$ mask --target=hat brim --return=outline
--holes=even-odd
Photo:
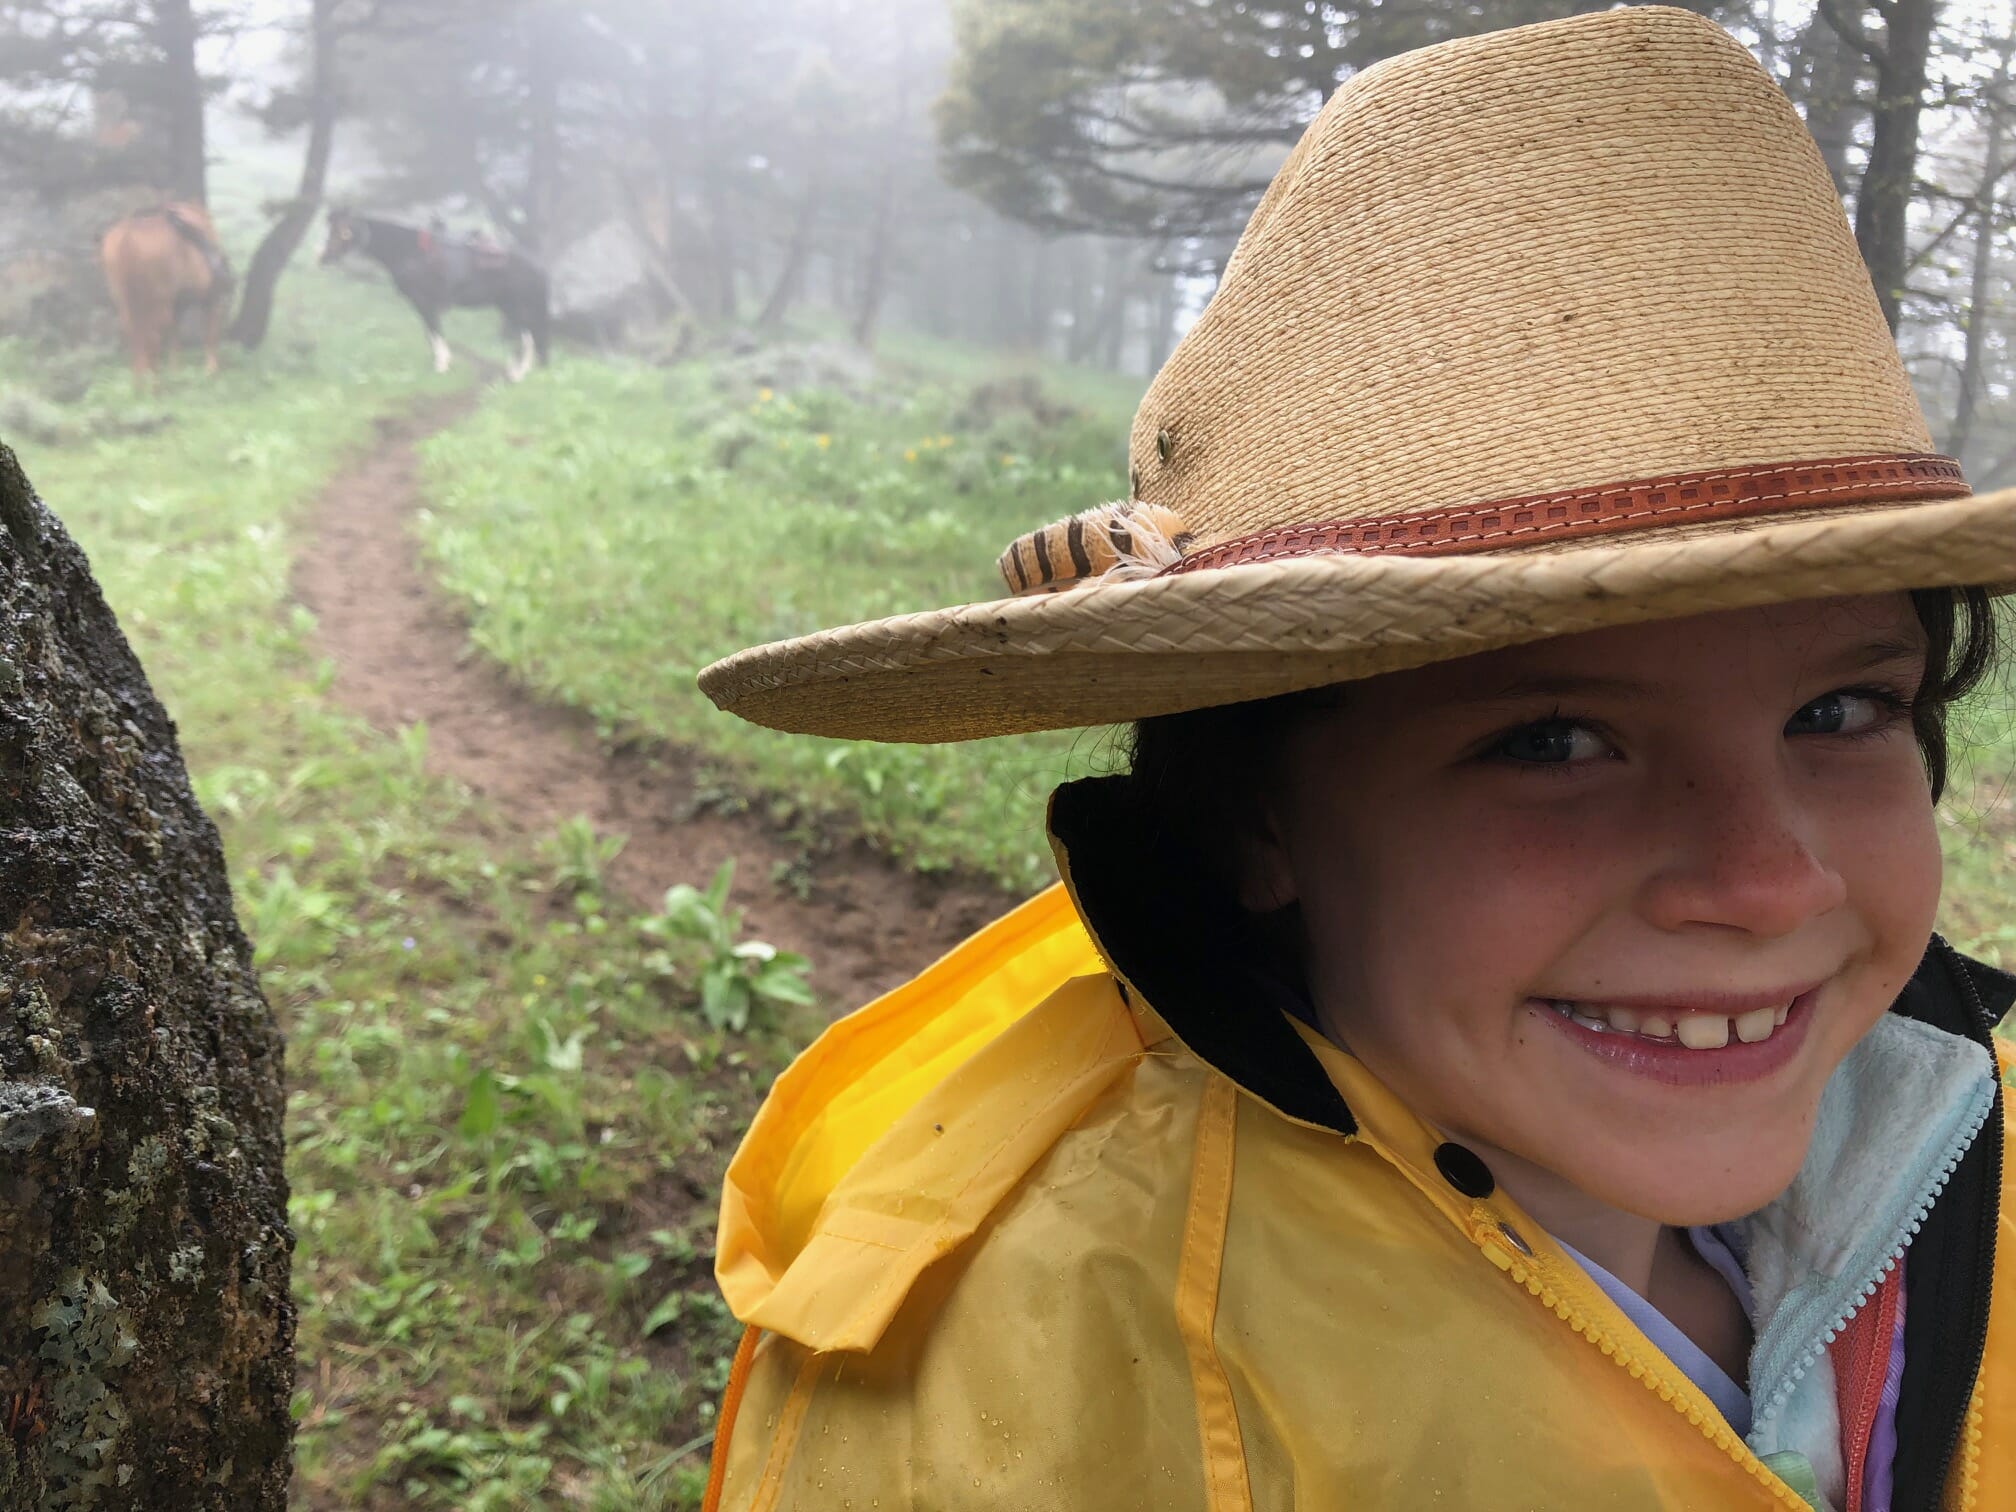
[[[743,650],[702,670],[699,685],[718,708],[786,732],[898,742],[940,742],[1114,723],[1262,698],[1572,633],[1766,604],[1903,589],[2016,585],[2016,488],[1959,500],[1868,506],[1825,515],[1659,531],[1598,545],[1431,558],[1340,554],[1318,555],[969,605],[861,623]]]

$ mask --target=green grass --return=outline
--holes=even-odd
[[[243,920],[289,1039],[289,1160],[301,1324],[297,1506],[686,1508],[696,1504],[711,1414],[736,1334],[709,1275],[715,1184],[724,1153],[794,1041],[777,1023],[804,996],[786,963],[764,981],[738,984],[734,922],[717,898],[687,893],[665,917],[635,917],[602,895],[601,871],[618,839],[569,824],[542,846],[513,845],[465,793],[425,773],[425,729],[383,738],[334,705],[306,615],[287,595],[304,507],[351,449],[369,442],[374,417],[461,382],[432,378],[414,320],[387,291],[305,269],[283,284],[281,322],[265,354],[237,357],[215,383],[180,375],[153,401],[175,418],[158,434],[20,448],[31,479],[88,551],[106,593],[179,726],[199,795],[220,826]],[[74,412],[87,415],[131,403],[130,382],[106,354]],[[703,982],[721,1024],[754,1019],[748,1035],[716,1027],[700,1009]]]
[[[1939,815],[1947,865],[1940,926],[1962,949],[2007,969],[2016,970],[2016,834],[2016,613],[2002,613],[2004,660],[1981,691],[1952,715],[1952,781]]]
[[[699,667],[742,646],[873,616],[1001,596],[994,558],[1017,533],[1125,492],[1121,444],[1133,388],[1114,380],[1076,374],[1073,416],[1041,418],[1010,401],[973,402],[975,387],[1003,375],[997,366],[912,339],[890,360],[871,394],[826,387],[784,393],[760,385],[761,361],[730,360],[671,369],[567,362],[487,401],[480,414],[425,446],[431,513],[423,532],[445,585],[468,602],[476,641],[540,691],[591,711],[609,729],[692,744],[718,758],[736,782],[772,795],[786,819],[843,822],[918,868],[965,867],[1028,890],[1054,876],[1041,828],[1044,795],[1066,774],[1104,759],[1103,736],[1058,734],[921,748],[780,736],[716,713],[693,685]]]

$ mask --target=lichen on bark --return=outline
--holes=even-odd
[[[0,445],[0,1510],[211,1509],[282,1509],[290,1470],[293,1318],[282,1152],[282,1043],[234,915],[218,836],[192,795],[175,734],[77,548]]]

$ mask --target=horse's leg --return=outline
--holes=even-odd
[[[529,372],[533,361],[533,341],[531,333],[515,320],[508,317],[507,335],[516,334],[517,350],[507,363],[507,380],[514,384],[522,381]]]
[[[144,353],[134,314],[122,283],[108,264],[107,271],[107,288],[113,303],[121,335],[129,354],[129,362],[136,380],[144,376]]]
[[[171,291],[165,310],[165,316],[158,326],[159,336],[157,346],[159,369],[164,375],[172,368],[179,339],[180,312]]]
[[[219,344],[224,316],[224,300],[214,291],[206,306],[205,351],[206,356],[205,371],[207,375],[214,376],[219,372]]]
[[[435,373],[446,374],[452,365],[452,351],[440,327],[439,311],[423,307],[420,312],[426,325],[430,346],[433,356]]]
[[[136,311],[136,372],[144,392],[151,394],[157,391],[164,354],[165,342],[158,310]]]

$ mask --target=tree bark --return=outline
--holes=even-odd
[[[14,1430],[0,1445],[0,1508],[60,1512],[171,1508],[208,1512],[282,1512],[290,1473],[293,1313],[282,1153],[282,1044],[235,918],[218,836],[193,799],[173,730],[99,592],[84,558],[0,446],[0,894],[0,1404]]]
[[[163,105],[168,127],[170,190],[174,197],[207,204],[207,163],[203,88],[196,61],[197,26],[191,0],[156,0],[155,35],[165,61]]]
[[[267,333],[278,282],[309,229],[325,188],[339,107],[334,13],[341,0],[313,0],[310,17],[310,111],[308,139],[297,193],[256,248],[246,272],[240,303],[230,330],[231,338],[249,348],[260,347]]]

